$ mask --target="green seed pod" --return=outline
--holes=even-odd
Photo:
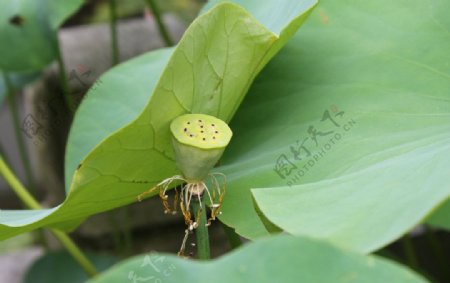
[[[225,122],[215,117],[203,114],[185,114],[174,119],[171,123],[170,128],[173,135],[173,145],[175,153],[177,165],[186,179],[193,182],[201,181],[205,179],[210,171],[222,155],[225,148],[228,144],[232,136],[232,131]]]

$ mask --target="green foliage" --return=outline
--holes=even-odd
[[[238,283],[253,282],[263,283],[268,282],[310,282],[333,283],[343,282],[350,283],[375,283],[381,282],[412,283],[427,282],[427,281],[395,263],[375,256],[363,256],[337,248],[332,245],[309,239],[284,236],[277,236],[250,244],[216,260],[209,262],[198,262],[186,260],[171,255],[159,254],[151,254],[130,259],[120,263],[98,277],[87,282],[92,283],[117,283],[140,278],[144,279],[153,278],[154,282],[196,282],[200,283],[212,282],[217,283],[234,282]]]
[[[15,1],[2,1],[0,12],[0,52],[0,69],[7,71],[27,71],[40,70],[57,57],[56,43],[56,34],[58,28],[68,16],[75,12],[82,4],[84,0],[17,0]]]
[[[449,67],[442,59],[450,48],[447,31],[450,23],[442,11],[450,9],[450,3],[446,1],[433,1],[433,6],[419,0],[406,5],[404,1],[324,1],[316,9],[300,32],[266,68],[257,79],[231,125],[234,137],[224,156],[220,170],[228,176],[229,186],[221,220],[237,230],[239,234],[254,239],[266,233],[254,208],[250,188],[261,212],[276,225],[293,234],[324,238],[363,252],[373,251],[395,240],[418,224],[450,195],[448,176],[450,165],[450,126]],[[276,164],[282,162],[285,155],[297,168],[286,162],[290,175],[283,179],[274,169]],[[331,117],[321,121],[327,109]],[[316,129],[317,146],[312,138]],[[300,145],[306,139],[304,145],[311,155]],[[336,132],[342,136],[338,141],[335,136]],[[342,126],[336,127],[330,118]],[[334,116],[344,110],[343,116]]]
[[[0,235],[2,239],[42,226],[60,227],[67,221],[76,221],[96,213],[134,202],[139,194],[163,180],[178,173],[174,160],[169,125],[172,120],[182,114],[191,112],[209,114],[228,122],[234,114],[256,75],[304,21],[315,4],[314,0],[308,0],[296,10],[289,10],[289,16],[280,14],[278,19],[270,17],[283,23],[284,29],[277,34],[263,26],[241,7],[230,3],[219,4],[198,18],[190,27],[172,54],[162,74],[155,73],[160,67],[151,66],[150,62],[163,63],[170,49],[161,51],[163,59],[151,54],[133,60],[106,73],[91,90],[77,113],[67,146],[66,163],[66,189],[70,188],[66,201],[58,207],[48,210],[28,212],[4,211],[1,218]],[[156,85],[150,100],[146,106],[142,108],[150,93],[152,84]],[[126,127],[125,124],[142,110],[141,114]],[[105,108],[122,103],[121,108]],[[122,79],[109,84],[118,77]],[[109,100],[107,105],[100,103]],[[137,97],[144,94],[144,99]],[[129,110],[122,111],[127,106]]]
[[[308,282],[353,282],[425,282],[410,272],[377,257],[357,255],[342,249],[365,253],[379,249],[394,241],[426,219],[433,225],[449,228],[448,203],[438,209],[450,196],[447,178],[450,167],[450,71],[448,60],[450,21],[446,14],[450,7],[449,1],[347,1],[323,0],[299,34],[294,35],[316,5],[315,1],[264,1],[237,0],[230,1],[211,1],[187,31],[177,47],[146,54],[118,66],[103,75],[91,89],[76,115],[67,147],[65,175],[67,199],[57,208],[35,211],[3,211],[0,215],[0,240],[43,226],[72,229],[88,216],[134,202],[139,194],[165,179],[179,173],[175,163],[169,127],[172,120],[186,113],[201,113],[215,116],[229,123],[234,135],[216,171],[226,174],[228,188],[220,219],[242,236],[253,240],[279,230],[302,237],[283,237],[260,241],[211,263],[195,263],[168,256],[165,267],[176,266],[164,282],[196,281],[221,282],[267,281],[298,282],[301,275]],[[139,257],[124,263],[91,282],[122,282],[141,265],[145,257]],[[27,59],[36,68],[53,56],[45,53],[37,60]],[[149,267],[137,275],[142,277],[159,276]],[[293,35],[292,40],[269,65],[265,65]],[[327,239],[340,248],[303,238]],[[61,18],[49,21],[45,24],[56,30]],[[65,11],[64,6],[49,6],[51,11]],[[219,271],[236,277],[216,277]],[[323,273],[323,266],[333,267]],[[276,269],[278,278],[270,277]]]

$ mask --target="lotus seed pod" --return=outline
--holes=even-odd
[[[173,144],[177,165],[186,179],[191,182],[201,181],[205,179],[210,171],[220,158],[225,148],[228,144],[232,136],[232,131],[225,122],[215,117],[203,114],[185,114],[174,119],[170,126],[171,131],[173,135]]]

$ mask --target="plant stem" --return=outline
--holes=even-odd
[[[9,160],[5,154],[6,151],[4,149],[1,143],[0,146],[0,156],[2,156],[4,160],[4,161],[6,164],[10,164]]]
[[[46,238],[43,230],[40,229],[36,231],[37,242],[41,244],[45,251],[49,250],[49,246],[48,242]],[[0,156],[3,156],[5,164],[10,164],[6,156],[2,146],[0,145]]]
[[[146,0],[148,6],[152,13],[154,17],[160,34],[167,46],[171,46],[173,45],[173,41],[170,37],[165,25],[164,24],[161,17],[160,11],[155,1],[156,0]]]
[[[117,27],[117,9],[116,0],[109,0],[110,18],[110,26],[111,40],[112,54],[112,58],[113,66],[119,63],[119,50],[118,46]]]
[[[411,238],[409,234],[406,234],[403,238],[401,242],[404,250],[404,254],[407,260],[409,266],[413,269],[417,270],[419,266],[416,254],[412,243]]]
[[[239,235],[235,232],[235,230],[225,224],[222,223],[223,228],[226,235],[232,248],[234,249],[242,245],[241,239]]]
[[[86,256],[79,248],[71,239],[66,233],[57,230],[51,229],[51,231],[54,235],[61,243],[72,256],[89,276],[89,277],[93,277],[97,275],[97,271],[95,267]]]
[[[8,102],[14,126],[15,134],[16,141],[18,145],[20,157],[24,168],[27,182],[33,194],[36,195],[36,190],[35,181],[33,176],[29,159],[27,153],[23,136],[20,131],[20,117],[15,97],[15,90],[13,85],[8,75],[4,72],[2,72],[5,83],[7,90],[7,94]]]
[[[58,36],[56,33],[55,43],[54,41],[55,49],[57,54],[57,58],[60,83],[63,91],[63,95],[66,105],[68,108],[72,117],[75,111],[75,107],[73,99],[70,95],[70,89],[68,79],[66,73],[65,63],[64,62],[59,42]]]
[[[4,161],[2,155],[0,158],[0,171],[4,177],[7,182],[11,187],[16,194],[21,200],[25,205],[27,207],[31,209],[40,209],[41,207],[40,205],[33,197],[23,186]]]
[[[28,208],[33,209],[41,209],[40,205],[30,194],[17,178],[8,166],[4,161],[2,156],[0,156],[0,172],[4,177],[7,182],[22,201]],[[50,230],[67,250],[74,258],[85,271],[91,277],[97,274],[95,267],[83,253],[69,237],[63,232],[52,229]]]
[[[208,230],[207,224],[206,209],[204,199],[201,204],[196,198],[191,201],[191,207],[193,215],[197,216],[200,210],[200,216],[198,221],[198,226],[195,230],[196,237],[197,243],[197,248],[198,258],[205,260],[210,258],[210,248]]]

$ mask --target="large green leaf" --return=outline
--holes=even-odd
[[[302,32],[260,76],[234,122],[236,137],[225,162],[231,164],[223,170],[232,178],[239,178],[240,187],[265,188],[252,190],[257,205],[267,219],[289,233],[327,239],[357,250],[367,252],[377,249],[396,239],[419,223],[450,195],[448,176],[450,169],[450,59],[448,55],[450,22],[443,11],[450,9],[450,1],[330,1],[324,0]],[[257,218],[236,217],[238,211],[242,215],[243,205],[236,203],[238,199],[249,198],[248,191],[230,190],[228,197],[232,201],[225,203],[223,220],[243,234],[255,236],[250,229]],[[257,122],[260,126],[250,130],[248,125],[258,113],[268,113]],[[283,161],[285,180],[273,169]],[[317,135],[317,146],[313,139],[314,128],[323,134],[334,131],[331,135]],[[341,127],[335,126],[329,118],[321,122],[324,114],[329,114]],[[306,138],[305,145],[310,154],[296,143]],[[246,212],[251,212],[249,199]],[[295,160],[295,153],[299,153],[300,160]],[[345,114],[334,116],[342,110]]]
[[[304,0],[295,12],[290,10],[276,18],[266,14],[273,20],[282,22],[285,28],[278,34],[270,31],[240,6],[230,3],[218,4],[197,19],[190,27],[173,53],[156,86],[149,102],[141,114],[129,126],[123,127],[132,117],[133,110],[136,115],[141,111],[144,100],[134,97],[143,95],[148,99],[152,85],[161,76],[157,73],[160,67],[152,67],[150,63],[163,64],[168,55],[141,57],[110,71],[93,88],[76,116],[69,140],[66,164],[66,182],[71,184],[69,193],[65,202],[57,208],[35,212],[23,212],[1,211],[0,240],[40,226],[60,227],[62,222],[76,220],[103,211],[134,202],[139,194],[163,179],[178,173],[170,143],[169,124],[172,119],[186,112],[206,113],[228,120],[233,116],[255,76],[303,22],[315,4],[315,0]],[[116,109],[119,103],[106,101],[121,98],[124,108]],[[119,87],[116,82],[120,79],[124,86]],[[275,7],[278,1],[267,2]],[[126,106],[131,109],[120,114]],[[149,82],[143,87],[145,77]],[[118,117],[103,112],[111,112]],[[114,134],[108,132],[118,129]],[[136,103],[129,100],[138,99]]]
[[[76,11],[84,1],[82,0],[67,0],[63,1],[55,0],[14,0],[12,1],[2,1],[0,11],[0,53],[0,69],[8,71],[28,71],[41,69],[51,62],[56,56],[56,33],[58,28],[66,18]]]
[[[78,109],[73,123],[66,151],[66,156],[65,177],[66,182],[65,187],[67,192],[69,191],[73,173],[78,165],[85,156],[112,133],[125,126],[136,118],[137,115],[143,111],[151,94],[174,49],[161,49],[135,58],[109,71],[98,80],[94,84]],[[99,112],[99,108],[108,110]]]
[[[229,282],[243,283],[254,282],[309,282],[332,283],[344,282],[348,283],[391,282],[401,283],[406,282],[427,282],[426,280],[397,264],[376,256],[363,256],[339,249],[329,244],[323,243],[305,238],[298,238],[283,236],[278,236],[252,243],[219,259],[208,262],[201,262],[183,259],[174,256],[161,254],[151,254],[130,259],[115,266],[98,277],[87,282],[91,283],[142,282],[153,280],[152,282],[194,282],[203,283],[212,282],[216,283]]]

